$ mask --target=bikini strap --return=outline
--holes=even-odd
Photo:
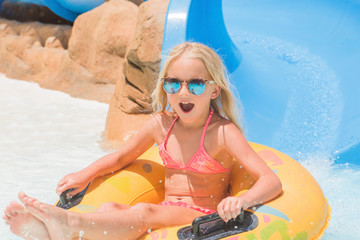
[[[200,145],[202,148],[204,145],[204,140],[207,128],[210,122],[213,115],[213,111],[210,107],[210,112],[207,120],[202,133]]]
[[[179,116],[176,116],[171,125],[167,133],[163,142],[166,143],[168,139],[169,134],[175,123]]]

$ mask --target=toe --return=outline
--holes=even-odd
[[[4,212],[4,216],[5,215],[9,217],[11,217],[12,213],[12,208],[10,204],[9,206],[7,206]]]
[[[10,218],[10,216],[8,214],[4,213],[3,217],[2,217],[6,224],[9,224]]]
[[[9,206],[10,206],[12,212],[16,213],[20,213],[26,210],[24,208],[20,203],[13,201],[12,201]]]

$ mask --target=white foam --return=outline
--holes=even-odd
[[[0,178],[0,206],[1,216],[5,207],[13,200],[17,200],[17,193],[21,190],[48,203],[55,203],[58,198],[55,192],[57,182],[66,174],[80,169],[105,154],[99,146],[108,108],[107,104],[73,98],[62,92],[42,89],[36,83],[7,79],[4,75],[0,75],[0,167],[1,171]],[[0,233],[1,239],[20,239],[11,234],[7,225],[0,220]]]

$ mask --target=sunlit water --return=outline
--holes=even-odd
[[[42,89],[37,84],[14,80],[9,80],[0,74],[0,167],[1,171],[0,178],[0,208],[2,212],[9,202],[17,199],[17,193],[21,190],[46,202],[53,203],[58,200],[55,191],[56,183],[64,174],[78,170],[106,153],[99,145],[105,124],[108,105],[96,102],[72,98],[65,94],[60,92]],[[342,239],[358,239],[360,235],[360,214],[359,203],[360,190],[359,186],[360,178],[360,169],[355,166],[348,166],[332,165],[329,159],[322,157],[313,156],[301,163],[313,174],[321,186],[332,208],[332,216],[329,227],[326,231],[323,239],[337,240]],[[0,226],[0,239],[19,239],[10,233],[8,226],[1,221]]]
[[[0,74],[0,167],[1,171],[0,178],[0,200],[1,216],[4,209],[11,200],[17,200],[17,193],[21,190],[46,202],[53,203],[58,199],[55,190],[57,182],[66,174],[81,169],[106,153],[99,147],[99,143],[105,123],[108,108],[107,104],[73,98],[62,92],[41,89],[37,84],[21,81],[7,79]],[[0,227],[0,239],[19,239],[11,234],[7,226],[1,220]]]

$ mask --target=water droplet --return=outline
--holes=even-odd
[[[162,180],[160,180],[159,183],[162,183]]]
[[[104,235],[107,235],[107,231],[104,231]]]
[[[80,230],[79,233],[79,240],[81,240],[84,235],[84,231],[82,230]]]
[[[150,233],[151,233],[151,229],[148,229],[147,232]]]
[[[130,226],[131,229],[134,229],[134,226]]]

